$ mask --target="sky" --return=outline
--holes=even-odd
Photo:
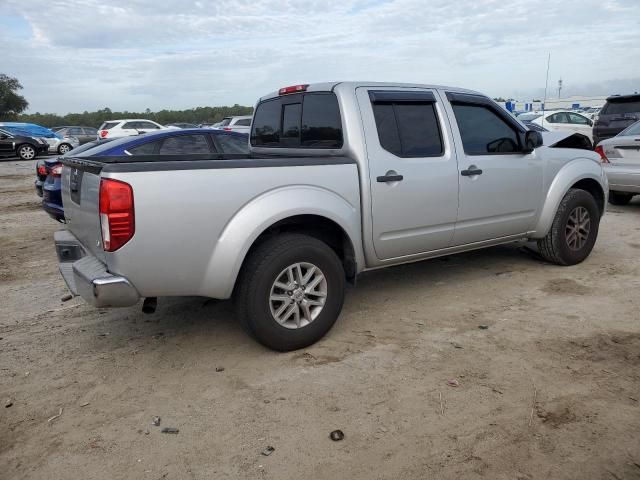
[[[564,83],[562,95],[604,95],[640,91],[640,9],[636,0],[126,0],[0,0],[0,72],[18,78],[24,87],[22,93],[30,103],[29,112],[65,113],[101,109],[137,111],[240,104],[253,106],[258,98],[283,86],[324,81],[359,80],[442,84],[478,90],[491,96],[528,100],[543,96],[548,56],[551,52],[549,97],[556,96],[559,77]]]

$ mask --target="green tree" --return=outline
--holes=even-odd
[[[28,106],[27,100],[16,92],[23,88],[18,80],[5,74],[0,74],[0,119],[13,119],[19,114],[23,112]]]
[[[127,118],[143,118],[155,121],[163,125],[168,123],[181,122],[200,124],[205,123],[215,123],[227,116],[250,115],[253,111],[252,107],[236,105],[230,106],[200,107],[184,110],[161,110],[153,113],[149,108],[142,112],[123,112],[113,111],[107,107],[93,112],[71,113],[63,115],[36,112],[32,114],[22,114],[17,117],[19,121],[38,124],[47,127],[66,125],[73,125],[99,127],[105,121]]]

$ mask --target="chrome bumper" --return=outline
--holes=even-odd
[[[136,304],[139,300],[140,296],[134,286],[124,277],[111,274],[100,260],[88,253],[78,239],[70,232],[66,230],[55,232],[54,238],[60,271],[68,287],[74,295],[79,295],[88,303],[96,307],[124,307]]]

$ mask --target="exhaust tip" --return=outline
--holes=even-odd
[[[142,308],[142,312],[146,314],[151,314],[155,313],[157,306],[157,297],[148,297],[144,299],[144,300]]]

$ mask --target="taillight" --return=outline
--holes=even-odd
[[[595,147],[595,152],[599,154],[601,158],[601,162],[604,163],[610,163],[610,162],[606,155],[604,151],[604,148],[600,145],[599,145]]]
[[[103,249],[108,252],[112,252],[118,249],[128,242],[134,236],[135,230],[133,192],[132,187],[128,184],[124,182],[110,179],[102,179],[100,183],[99,202],[99,210],[103,244]]]
[[[233,129],[230,127],[223,127],[223,130],[227,131],[231,131]]]
[[[57,177],[61,176],[62,172],[63,166],[62,164],[57,164],[50,169],[50,174],[55,177]]]
[[[288,94],[302,92],[306,91],[309,85],[307,84],[302,84],[304,85],[299,85],[284,87],[279,89],[279,95],[283,95]]]
[[[101,130],[100,133],[100,137],[102,138],[106,138],[108,134],[108,130]]]
[[[45,176],[47,175],[47,171],[45,166],[43,165],[38,165],[37,170],[37,174],[40,175]]]

